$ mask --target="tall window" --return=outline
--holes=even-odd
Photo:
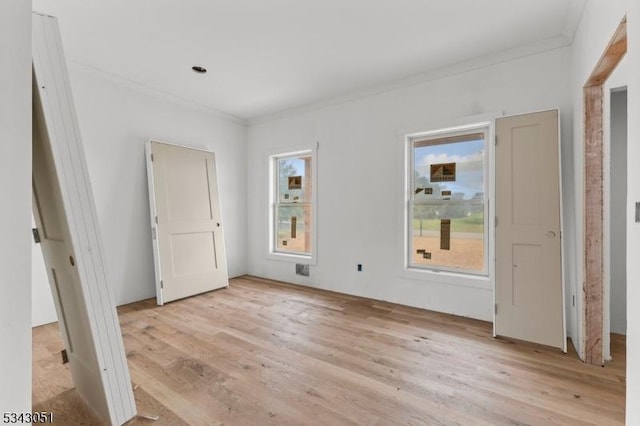
[[[313,175],[312,171],[313,163],[313,156],[311,150],[297,153],[272,157],[273,185],[272,203],[273,208],[272,219],[272,252],[285,254],[306,256],[311,257],[313,244]]]
[[[487,218],[487,166],[486,143],[488,135],[488,127],[484,125],[469,128],[408,136],[408,169],[407,250],[408,256],[407,263],[408,267],[482,274],[487,274],[488,223]]]

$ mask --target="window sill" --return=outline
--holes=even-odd
[[[492,289],[492,283],[490,277],[485,275],[480,275],[460,273],[445,271],[430,270],[410,267],[405,267],[403,270],[401,275],[405,278],[423,281],[435,282],[441,284],[452,285],[490,290]]]
[[[311,265],[315,265],[316,263],[315,257],[311,255],[307,255],[293,254],[274,252],[269,252],[266,259],[294,263]]]

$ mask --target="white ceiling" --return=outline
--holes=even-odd
[[[244,119],[249,119],[367,89],[479,57],[538,43],[558,46],[570,43],[586,0],[121,0],[99,1],[75,0],[33,0],[33,10],[58,17],[67,56],[69,60]],[[208,68],[208,74],[198,75],[190,69],[194,64]]]

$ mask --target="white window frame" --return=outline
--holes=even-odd
[[[317,148],[310,148],[308,149],[292,151],[269,155],[269,219],[268,258],[273,260],[293,262],[303,264],[315,265],[317,262],[317,191],[318,186],[317,181]],[[278,199],[278,161],[283,159],[300,157],[301,156],[311,156],[311,164],[312,194],[309,203],[311,207],[311,217],[312,217],[310,229],[311,239],[311,253],[285,252],[277,250],[276,239],[277,230],[276,221],[277,216],[276,211],[278,205],[282,205]],[[291,203],[292,206],[301,203]]]
[[[490,277],[492,269],[490,262],[490,249],[492,242],[493,225],[490,219],[490,213],[492,209],[491,200],[493,191],[492,164],[493,146],[491,142],[494,138],[493,121],[484,121],[471,124],[405,134],[405,194],[404,223],[405,227],[404,240],[404,269],[409,272],[424,273],[444,273],[454,276],[465,276],[471,278],[476,277],[484,280]],[[483,132],[485,136],[484,165],[483,183],[484,187],[484,229],[483,236],[484,248],[483,271],[467,270],[436,265],[417,265],[412,263],[412,205],[414,197],[413,189],[415,185],[415,173],[414,142],[478,132]]]

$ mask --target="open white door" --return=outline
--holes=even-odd
[[[228,286],[228,276],[216,173],[215,155],[211,152],[158,142],[150,141],[147,146],[147,166],[150,197],[157,295],[157,303],[161,305],[167,302]]]
[[[561,211],[558,110],[501,118],[496,121],[495,177],[496,197],[496,233],[495,334],[560,348],[566,352],[564,314],[561,233]]]
[[[105,422],[115,425],[123,424],[136,415],[136,407],[117,314],[104,267],[103,250],[85,158],[67,73],[58,26],[55,18],[33,13],[33,184],[34,214],[41,240],[43,253],[73,380],[77,392]]]

